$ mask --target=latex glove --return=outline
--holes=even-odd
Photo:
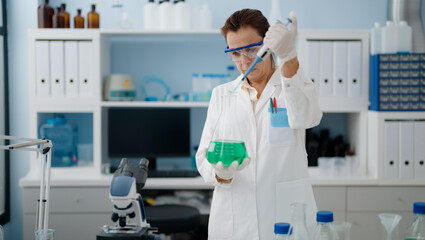
[[[233,161],[231,165],[230,166],[226,168],[220,160],[217,164],[212,164],[216,172],[216,175],[222,179],[227,180],[232,179],[236,171],[239,171],[243,169],[249,164],[250,160],[250,158],[245,158],[240,166],[238,168],[238,161]]]
[[[288,29],[282,22],[277,22],[271,25],[266,33],[264,40],[264,45],[271,49],[278,57],[279,65],[280,66],[286,62],[296,57],[297,55],[295,46],[295,42],[297,34],[297,23],[296,14],[291,11],[289,15],[292,23],[288,24],[292,26]]]

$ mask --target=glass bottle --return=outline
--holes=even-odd
[[[38,20],[38,28],[52,28],[53,26],[53,20],[54,10],[49,4],[49,0],[44,0],[44,3],[39,6],[37,10]]]
[[[383,229],[382,239],[385,240],[398,240],[399,238],[398,225],[400,221],[402,218],[400,215],[387,213],[383,213],[378,215],[379,218],[381,222]]]
[[[425,202],[414,202],[413,207],[414,218],[412,221],[408,226],[405,233],[405,240],[425,240]]]
[[[59,6],[56,10],[55,14],[53,16],[53,28],[64,28],[64,15],[61,11],[61,9]]]
[[[66,11],[66,5],[67,4],[63,3],[61,5],[61,11],[64,16],[64,28],[70,28],[70,16],[69,12]]]
[[[333,212],[329,211],[318,211],[316,215],[317,219],[317,224],[314,229],[313,232],[313,239],[316,240],[339,240],[339,238],[337,234],[332,225],[333,219]]]
[[[275,236],[274,239],[277,240],[286,240],[288,239],[288,235],[290,231],[290,224],[288,223],[281,222],[279,223],[275,223],[274,228],[274,232]]]
[[[296,202],[291,204],[291,217],[292,231],[291,240],[309,240],[309,234],[307,230],[305,212],[306,204]]]
[[[98,13],[95,11],[96,5],[94,4],[92,4],[92,10],[87,15],[87,28],[99,28],[99,22],[100,18]]]
[[[83,28],[85,27],[84,18],[81,14],[81,9],[77,9],[77,14],[74,18],[74,28]]]
[[[207,160],[214,165],[221,161],[225,167],[229,167],[233,161],[238,161],[240,165],[245,158],[249,158],[247,152],[240,128],[240,122],[238,121],[237,106],[237,95],[228,95],[223,97],[222,111],[220,115],[211,141],[207,153]]]

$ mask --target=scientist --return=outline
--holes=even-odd
[[[273,239],[274,222],[290,222],[290,204],[294,202],[302,202],[306,204],[307,227],[315,223],[316,206],[311,185],[308,180],[307,157],[305,146],[305,129],[318,125],[323,115],[318,105],[318,99],[314,85],[304,74],[298,61],[295,46],[297,31],[297,20],[294,12],[290,13],[291,24],[288,28],[280,22],[274,23],[271,27],[260,11],[252,9],[243,9],[232,14],[221,29],[228,46],[228,50],[240,73],[246,73],[261,46],[261,42],[272,50],[278,59],[277,63],[272,56],[259,63],[234,93],[237,97],[237,111],[235,115],[245,136],[245,143],[249,157],[239,166],[234,162],[226,169],[222,163],[210,164],[206,158],[207,150],[219,117],[222,96],[230,95],[239,82],[242,76],[233,81],[216,87],[213,91],[196,159],[197,167],[205,182],[215,185],[211,207],[208,232],[210,239],[253,240],[257,239],[266,240]],[[279,116],[271,110],[270,99],[275,99],[278,111],[284,111]],[[276,118],[273,124],[271,118]]]

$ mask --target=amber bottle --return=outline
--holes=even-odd
[[[74,18],[74,28],[84,28],[84,18],[81,14],[81,9],[77,9],[77,14]]]
[[[64,28],[70,28],[70,15],[66,10],[66,4],[62,3],[61,6],[61,12],[64,16]]]
[[[87,28],[99,28],[99,14],[95,12],[95,8],[96,6],[94,3],[92,6],[92,11],[88,13],[87,18]]]
[[[49,4],[49,0],[44,0],[44,3],[43,3],[39,6],[37,11],[38,17],[38,27],[41,28],[52,28],[53,26],[53,20],[54,10]]]
[[[61,11],[61,9],[59,6],[56,10],[55,14],[53,16],[53,28],[64,28],[64,15]]]

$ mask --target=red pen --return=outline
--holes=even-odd
[[[277,112],[277,105],[276,100],[277,99],[273,98],[273,102],[275,110],[276,114]]]

